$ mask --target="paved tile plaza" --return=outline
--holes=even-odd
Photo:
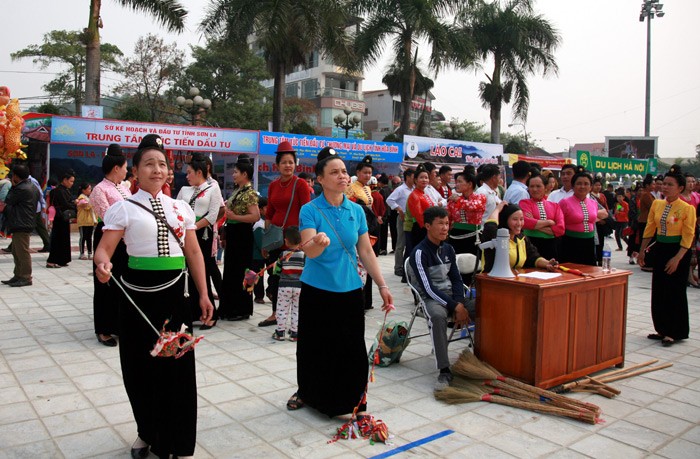
[[[674,363],[671,368],[614,383],[623,393],[612,401],[593,394],[580,397],[602,406],[605,423],[594,426],[486,403],[446,406],[434,400],[431,392],[436,376],[429,338],[414,339],[399,364],[377,370],[369,395],[369,411],[386,422],[394,436],[391,445],[370,445],[367,441],[355,440],[326,444],[342,421],[329,419],[308,408],[289,413],[284,404],[296,388],[295,343],[272,341],[272,328],[259,329],[255,324],[270,313],[270,304],[255,306],[255,314],[248,322],[220,322],[197,348],[199,407],[196,458],[302,457],[306,459],[334,457],[373,457],[449,430],[454,432],[412,448],[397,457],[601,457],[633,459],[637,457],[700,458],[700,343],[697,332],[700,321],[700,290],[688,289],[691,319],[691,339],[667,349],[645,338],[652,331],[649,311],[650,275],[633,266],[630,280],[627,328],[626,361],[631,364],[656,358]],[[135,425],[121,379],[118,350],[97,344],[93,331],[91,262],[78,260],[76,254],[68,269],[44,269],[47,254],[34,254],[34,286],[22,288],[0,287],[0,458],[129,457],[129,448],[135,436]],[[413,305],[409,291],[393,274],[393,257],[383,256],[379,260],[396,300],[395,319],[407,320]],[[382,313],[376,308],[367,315],[366,340],[370,346],[382,320]],[[0,279],[12,278],[12,255],[1,255]],[[621,252],[614,252],[613,265],[617,268],[630,268]],[[450,355],[454,360],[466,343],[453,343]],[[38,238],[31,239],[33,248],[40,245]],[[422,319],[416,327],[426,329]]]

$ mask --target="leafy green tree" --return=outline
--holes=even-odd
[[[246,48],[234,48],[222,40],[209,40],[204,47],[195,46],[191,48],[193,62],[184,69],[167,95],[172,102],[178,95],[188,94],[190,86],[199,88],[202,95],[213,102],[206,115],[207,122],[216,126],[247,129],[266,129],[271,112],[271,103],[268,101],[270,92],[261,85],[260,81],[269,78],[264,59],[254,55]]]
[[[183,66],[184,52],[178,49],[176,43],[166,44],[162,38],[150,34],[138,39],[135,45],[133,57],[125,58],[122,63],[123,79],[114,89],[116,94],[131,94],[137,102],[144,105],[150,113],[150,121],[167,121],[167,114],[171,105],[163,97],[165,92],[177,78]]]
[[[39,45],[34,44],[10,54],[13,61],[25,58],[33,58],[33,63],[39,65],[42,70],[53,64],[60,64],[65,68],[52,80],[42,87],[60,103],[71,102],[75,104],[75,114],[80,115],[84,97],[84,81],[86,70],[86,57],[85,34],[77,31],[54,30],[44,35],[43,44]],[[100,46],[103,57],[102,65],[107,69],[116,70],[119,66],[117,59],[122,53],[119,48],[111,44],[105,43]]]
[[[294,97],[285,98],[284,108],[285,118],[285,132],[296,133],[303,133],[296,131],[303,130],[309,130],[310,127],[315,135],[315,130],[311,125],[311,118],[319,113],[316,106],[311,100]]]
[[[561,40],[559,34],[550,22],[542,16],[534,13],[531,0],[504,0],[488,3],[482,0],[473,8],[464,9],[456,18],[462,35],[472,42],[482,63],[493,62],[493,70],[491,75],[486,75],[487,81],[479,84],[479,92],[483,107],[490,110],[491,128],[491,142],[500,143],[501,117],[502,105],[512,103],[514,119],[526,121],[530,98],[527,77],[541,70],[542,74],[557,73],[558,68],[553,54]],[[472,54],[467,54],[464,65],[471,66]]]
[[[395,75],[405,81],[398,86],[401,92],[402,116],[398,134],[402,136],[410,132],[410,104],[416,92],[416,83],[419,78],[415,55],[416,43],[422,40],[426,40],[431,48],[429,63],[429,69],[436,73],[446,64],[450,63],[453,55],[459,54],[466,63],[469,52],[468,41],[459,39],[454,30],[443,18],[454,13],[458,6],[466,2],[455,0],[355,0],[356,12],[366,17],[355,39],[357,53],[362,65],[374,64],[383,53],[385,41],[389,41],[394,57]]]
[[[48,114],[59,115],[61,114],[60,107],[52,102],[45,102],[37,107],[33,107],[29,110],[37,113]]]
[[[351,65],[352,46],[346,30],[351,21],[349,14],[348,3],[344,0],[211,0],[209,9],[201,23],[200,27],[209,37],[226,39],[228,43],[237,48],[248,47],[248,39],[251,35],[255,41],[254,46],[262,52],[270,72],[274,79],[272,125],[275,132],[284,128],[284,114],[283,109],[286,74],[291,72],[295,66],[305,64],[308,54],[316,49],[333,57],[336,63],[347,66]]]
[[[99,28],[103,27],[103,22],[100,11],[101,11],[102,0],[90,0],[90,9],[88,26],[85,30],[86,58],[86,74],[85,78],[86,104],[91,105],[100,105],[100,78],[102,66],[102,48],[100,41]],[[184,28],[184,19],[187,13],[183,6],[176,0],[114,0],[125,7],[129,7],[135,11],[147,13],[155,17],[157,21],[164,25],[168,31],[174,31],[181,32]]]

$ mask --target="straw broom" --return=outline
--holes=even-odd
[[[594,413],[571,410],[540,403],[525,401],[515,398],[508,398],[516,395],[500,389],[494,389],[490,392],[486,387],[463,382],[457,387],[448,387],[435,392],[435,398],[449,404],[454,404],[475,402],[482,401],[499,404],[546,414],[556,415],[570,418],[593,424],[597,423],[597,418]]]
[[[469,379],[484,380],[498,380],[520,389],[542,396],[552,401],[552,404],[561,403],[567,406],[573,405],[579,408],[587,410],[600,416],[601,410],[597,405],[573,399],[542,389],[526,384],[511,378],[504,377],[495,369],[486,363],[481,361],[473,354],[466,349],[452,367],[454,372]]]
[[[503,391],[507,391],[515,396],[511,398],[516,398],[544,403],[561,408],[581,412],[591,413],[597,417],[600,413],[583,406],[577,403],[579,401],[566,397],[554,400],[553,399],[539,395],[531,391],[525,390],[521,388],[515,387],[503,381],[497,380],[488,380],[483,383],[485,384]]]

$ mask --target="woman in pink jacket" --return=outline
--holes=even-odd
[[[521,200],[519,205],[524,214],[524,221],[523,232],[537,249],[541,256],[547,259],[560,259],[559,246],[565,231],[564,216],[558,204],[546,200],[546,179],[540,175],[529,176],[527,183],[530,198]]]

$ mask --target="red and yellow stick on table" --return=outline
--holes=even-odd
[[[568,273],[581,276],[584,277],[590,277],[590,275],[583,272],[579,270],[574,268],[570,268],[560,265],[556,266],[562,271]]]

